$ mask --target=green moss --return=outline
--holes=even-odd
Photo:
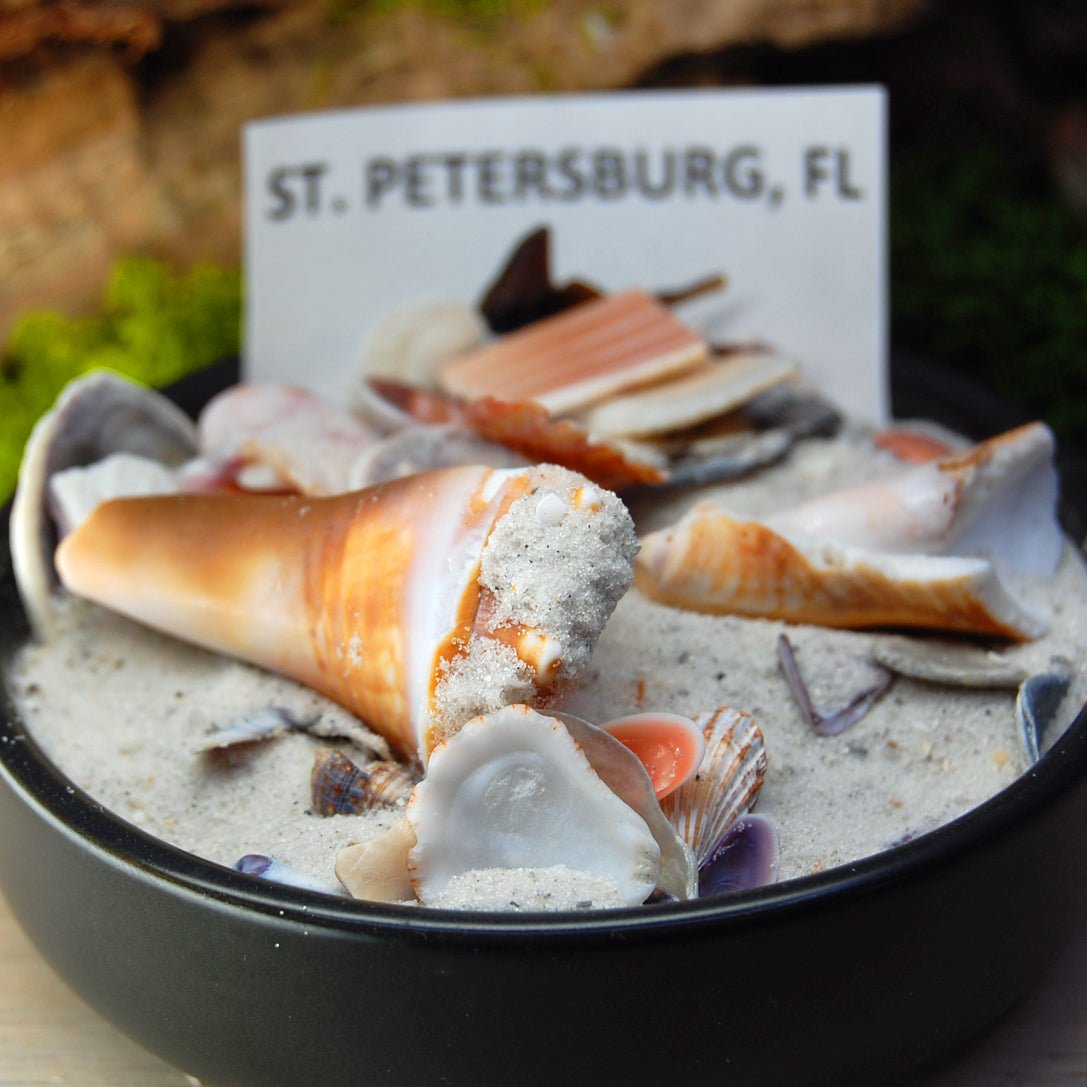
[[[1024,164],[984,145],[927,149],[901,156],[893,170],[891,191],[892,327],[894,342],[921,352],[976,379],[1047,420],[1080,449],[1087,445],[1087,224]]]
[[[240,351],[242,291],[240,275],[235,271],[200,265],[181,275],[159,262],[132,259],[120,262],[109,279],[102,315],[74,320],[52,311],[28,313],[13,328],[0,372],[0,417],[5,421],[0,436],[0,495],[7,497],[13,489],[22,448],[35,420],[50,407],[60,389],[73,378],[93,368],[108,367],[153,386],[163,386],[195,370]]]

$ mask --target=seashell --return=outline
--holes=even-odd
[[[362,378],[382,376],[410,382],[425,387],[432,385],[439,369],[446,362],[478,346],[487,334],[487,328],[481,314],[473,307],[455,301],[439,299],[416,299],[400,305],[386,314],[372,330],[363,344],[359,368]]]
[[[893,680],[893,672],[876,663],[876,678],[872,683],[856,692],[845,704],[832,712],[824,713],[816,710],[805,682],[800,672],[791,643],[785,634],[780,634],[777,640],[779,662],[786,681],[805,719],[816,734],[822,737],[832,737],[840,734],[863,718],[875,703],[888,691]]]
[[[52,626],[51,592],[55,584],[52,557],[56,539],[47,509],[50,481],[60,471],[92,465],[116,453],[125,453],[172,468],[193,455],[198,445],[193,421],[165,397],[112,372],[100,370],[75,379],[62,390],[52,409],[39,418],[24,449],[9,526],[13,570],[22,602],[35,635],[44,639]],[[124,490],[131,486],[132,475],[122,470],[109,485]],[[135,490],[146,490],[147,479],[141,474]],[[105,477],[98,476],[97,487],[102,488]]]
[[[559,287],[552,284],[550,261],[550,228],[543,226],[532,231],[517,243],[503,267],[485,292],[480,304],[480,310],[492,330],[497,333],[506,333],[600,296],[601,292],[591,285],[574,281]]]
[[[242,856],[232,867],[239,872],[283,885],[300,889],[325,893],[338,893],[337,889],[296,870],[268,855],[253,853]]]
[[[747,713],[723,705],[714,711],[696,716],[694,720],[703,730],[706,742],[706,751],[695,777],[665,798],[661,804],[662,809],[683,840],[687,842],[700,866],[715,848],[733,822],[753,806],[764,779],[767,765],[763,735],[756,723]]]
[[[729,355],[720,360],[708,360],[667,379],[622,395],[613,397],[586,412],[579,420],[596,438],[645,438],[690,427],[733,411],[770,387],[794,376],[798,369],[794,362],[764,350]]]
[[[566,414],[618,393],[688,368],[706,359],[705,341],[643,290],[630,290],[596,299],[531,324],[446,364],[438,373],[440,388],[467,401],[490,396],[515,401],[535,401],[551,414]]]
[[[524,457],[503,445],[488,441],[471,431],[454,424],[444,425],[408,425],[372,445],[353,466],[352,484],[356,487],[369,486],[417,472],[465,464],[478,464],[496,468],[524,467],[530,462]]]
[[[664,483],[669,478],[662,465],[632,455],[627,449],[614,443],[597,442],[579,425],[571,421],[552,419],[544,408],[532,402],[510,402],[487,397],[464,405],[467,423],[482,437],[516,451],[533,460],[557,463],[584,474],[600,486],[619,491],[633,485]]]
[[[697,867],[693,853],[663,813],[652,781],[643,763],[630,749],[603,729],[579,718],[561,712],[555,714],[582,750],[599,777],[617,796],[643,818],[660,849],[661,870],[656,889],[678,900],[693,898],[697,892]]]
[[[382,760],[370,762],[363,769],[335,748],[321,747],[316,750],[311,775],[311,802],[313,810],[319,815],[356,814],[381,806],[394,806],[407,801],[416,783],[416,777],[402,764],[394,761]]]
[[[1062,665],[1058,671],[1037,674],[1024,681],[1018,690],[1015,708],[1016,720],[1030,766],[1036,763],[1041,756],[1046,732],[1056,719],[1071,683],[1071,668],[1064,662],[1058,662]]]
[[[669,462],[665,484],[670,487],[703,485],[737,478],[781,460],[794,446],[796,437],[783,427],[759,432],[744,432],[709,442],[693,443],[691,447]]]
[[[660,800],[694,776],[704,756],[706,742],[702,729],[689,718],[675,714],[650,712],[630,715],[607,722],[598,726],[633,752],[646,769],[652,781],[656,798]]]
[[[91,465],[65,469],[54,474],[48,483],[48,505],[60,539],[81,524],[99,504],[112,498],[174,493],[179,489],[178,470],[156,461],[130,453],[112,453]]]
[[[775,883],[778,877],[780,857],[780,842],[776,824],[766,816],[746,813],[736,820],[700,866],[699,877],[699,897],[712,897],[742,892]]]
[[[1047,426],[1034,422],[985,441],[964,452],[914,466],[893,477],[839,490],[765,519],[768,527],[792,539],[802,538],[892,553],[982,555],[1029,574],[1048,575],[1055,570],[1065,545],[1056,514],[1058,484],[1054,462],[1055,441]]]
[[[199,418],[201,448],[205,453],[272,470],[275,478],[286,481],[301,494],[324,495],[344,493],[353,489],[354,463],[380,438],[378,432],[347,411],[340,410],[311,393],[291,387],[244,384],[231,387],[211,400]]]
[[[1017,688],[1027,677],[1025,670],[998,652],[949,641],[889,636],[875,641],[871,654],[879,664],[903,676],[922,681],[971,688]]]
[[[408,854],[417,841],[408,819],[404,816],[384,831],[363,841],[349,844],[340,850],[335,863],[335,873],[340,882],[353,898],[385,902],[412,901],[416,897],[408,873]]]
[[[284,735],[292,731],[305,731],[308,723],[300,720],[286,708],[277,706],[267,706],[247,714],[212,732],[198,748],[198,752],[208,752],[271,739]]]
[[[408,807],[408,817],[417,840],[409,855],[409,872],[418,897],[424,904],[437,898],[453,878],[478,869],[546,868],[558,865],[612,882],[626,905],[643,903],[656,886],[660,870],[660,849],[644,820],[602,781],[562,721],[538,714],[527,706],[513,705],[466,723],[456,735],[433,750],[426,777],[419,783]]]
[[[56,566],[67,589],[168,633],[287,675],[329,696],[386,738],[403,756],[424,762],[436,741],[472,717],[517,700],[543,706],[556,704],[581,671],[614,605],[630,584],[635,538],[630,515],[618,499],[577,474],[550,465],[503,471],[467,466],[419,474],[346,495],[323,498],[220,494],[128,499],[105,503],[57,549]]]
[[[791,540],[762,522],[736,519],[713,500],[696,504],[676,525],[644,536],[636,564],[637,582],[642,591],[661,602],[711,614],[735,614],[842,628],[916,627],[994,635],[1020,641],[1038,637],[1044,630],[1044,622],[1019,605],[1005,590],[989,561],[953,556],[894,555],[834,544]]]

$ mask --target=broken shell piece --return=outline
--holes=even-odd
[[[840,734],[862,719],[872,707],[889,689],[894,677],[891,671],[878,664],[874,666],[876,675],[874,680],[854,693],[845,704],[832,711],[824,712],[816,710],[807,685],[799,669],[791,642],[785,634],[780,634],[777,640],[779,662],[788,686],[805,719],[815,733],[822,737],[832,737]]]
[[[651,712],[631,715],[604,723],[600,727],[632,751],[645,767],[653,784],[656,797],[660,800],[682,785],[696,773],[705,753],[706,741],[703,731],[691,719],[681,715]]]
[[[780,861],[780,842],[776,824],[765,816],[747,813],[734,822],[700,867],[699,878],[699,897],[719,896],[737,893],[772,884],[777,881]]]
[[[483,437],[520,453],[533,460],[557,463],[582,473],[599,485],[612,490],[621,490],[632,485],[664,483],[669,477],[661,464],[632,453],[628,448],[615,443],[597,442],[579,425],[570,421],[552,419],[542,406],[529,402],[509,402],[487,397],[465,405],[467,422]]]
[[[56,583],[52,558],[56,537],[48,512],[49,481],[60,471],[92,465],[115,453],[127,453],[174,468],[197,452],[196,429],[191,419],[164,396],[110,371],[94,371],[70,382],[59,395],[52,409],[44,414],[35,425],[25,446],[9,526],[13,573],[33,632],[40,638],[48,636],[52,623],[51,591]]]
[[[668,309],[644,291],[630,290],[597,299],[525,327],[448,363],[439,372],[439,385],[446,391],[467,400],[490,396],[516,401],[534,401],[554,415],[585,407],[617,392],[645,384],[690,367],[706,357],[705,341],[681,322]]]
[[[209,734],[198,748],[199,752],[208,752],[273,739],[293,731],[305,730],[307,725],[286,708],[278,706],[267,706],[246,714]]]
[[[1027,677],[1026,670],[995,651],[948,641],[889,636],[875,641],[871,654],[877,662],[900,675],[923,681],[970,688],[1017,688]]]
[[[675,526],[644,536],[636,567],[638,585],[647,595],[665,603],[712,614],[735,614],[841,628],[912,627],[995,635],[1020,641],[1038,637],[1044,630],[1044,622],[1021,607],[1005,590],[989,562],[982,559],[942,556],[884,554],[836,544],[790,540],[762,522],[736,519],[714,501],[697,503]]]
[[[364,841],[350,844],[341,849],[335,863],[335,874],[351,897],[372,901],[389,902],[413,901],[416,895],[408,874],[408,855],[417,839],[406,817],[398,820],[386,830]]]
[[[477,714],[517,701],[546,706],[556,704],[583,668],[612,609],[630,584],[636,543],[630,515],[615,495],[594,486],[584,477],[550,465],[503,471],[467,466],[414,475],[355,493],[325,498],[218,494],[120,500],[104,504],[58,548],[56,564],[66,588],[168,633],[279,672],[322,692],[379,732],[405,756],[424,763],[434,743]],[[559,523],[541,524],[537,508],[554,493],[567,507]]]
[[[337,889],[311,877],[268,855],[254,853],[244,855],[232,866],[236,871],[282,885],[300,889],[334,894],[338,893]]]
[[[351,413],[338,409],[310,392],[292,387],[244,384],[231,387],[211,400],[199,418],[201,446],[205,453],[236,458],[243,464],[272,470],[276,479],[289,481],[295,490],[308,495],[340,494],[352,490],[355,462],[380,438],[378,433]]]
[[[481,299],[480,310],[492,330],[498,333],[506,333],[589,300],[600,297],[600,291],[590,285],[576,281],[557,286],[552,283],[550,254],[550,228],[543,226],[532,231],[517,243],[504,265]]]
[[[705,754],[694,777],[662,801],[661,807],[668,819],[691,848],[699,865],[711,854],[733,822],[753,807],[765,776],[767,763],[763,735],[753,718],[739,710],[724,706],[695,717],[695,723],[703,729],[706,745]]]
[[[767,526],[786,535],[892,553],[978,555],[1008,564],[1014,570],[1045,576],[1055,571],[1065,543],[1056,515],[1058,485],[1054,459],[1055,442],[1051,431],[1042,423],[1032,423],[985,441],[964,452],[914,466],[893,477],[836,491],[765,519]]]
[[[1059,670],[1037,674],[1024,681],[1018,691],[1015,708],[1016,719],[1030,766],[1038,761],[1043,750],[1045,735],[1054,721],[1070,686],[1072,674],[1070,667],[1063,667]]]
[[[88,466],[68,468],[53,475],[48,483],[48,503],[60,538],[82,523],[99,504],[113,498],[175,493],[178,489],[178,471],[158,461],[124,452],[112,454]]]
[[[373,444],[353,465],[351,482],[352,488],[370,486],[417,472],[465,464],[480,464],[496,468],[527,467],[528,460],[514,451],[455,425],[409,425]]]
[[[794,362],[765,351],[752,351],[705,362],[668,379],[609,400],[589,410],[580,420],[590,433],[601,438],[643,438],[687,428],[735,410],[763,391],[795,375],[797,368]]]
[[[416,783],[416,776],[399,762],[378,760],[361,767],[335,748],[321,747],[315,752],[311,776],[311,805],[316,814],[326,817],[341,814],[356,814],[378,807],[394,806],[407,801]]]
[[[425,387],[432,385],[440,366],[478,346],[487,334],[487,326],[475,308],[456,301],[437,299],[418,299],[400,305],[383,317],[368,335],[361,352],[360,372],[362,377],[383,376],[413,383]]]
[[[624,905],[643,903],[656,886],[660,870],[660,850],[645,822],[602,781],[560,720],[541,716],[526,706],[512,706],[468,722],[456,735],[433,751],[426,777],[418,785],[407,810],[417,840],[408,857],[411,880],[422,903],[436,900],[454,877],[479,869],[544,868],[560,865],[608,880],[617,887]]]

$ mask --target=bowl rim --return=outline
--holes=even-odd
[[[243,873],[188,852],[146,832],[98,802],[60,770],[38,744],[18,714],[5,675],[0,675],[0,777],[30,806],[62,832],[135,873],[167,887],[305,926],[369,935],[502,941],[564,942],[603,938],[666,939],[696,931],[718,937],[725,931],[785,921],[800,911],[833,907],[933,871],[983,847],[1052,803],[1087,777],[1087,705],[1037,762],[992,796],[947,823],[877,853],[818,872],[732,895],[631,907],[577,911],[508,911],[456,910],[369,901],[288,886]],[[4,541],[0,575],[0,609],[9,612],[0,635],[0,656],[6,658],[30,633],[14,584],[8,535],[11,501],[0,510],[0,528]]]

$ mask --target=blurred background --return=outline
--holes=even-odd
[[[0,496],[9,494],[26,432],[66,380],[90,366],[107,365],[160,385],[239,349],[242,292],[239,128],[254,117],[362,104],[500,94],[669,87],[881,83],[889,89],[891,127],[890,243],[892,343],[948,366],[1050,422],[1071,445],[1087,451],[1087,7],[1081,0],[706,0],[133,0],[0,0]]]

